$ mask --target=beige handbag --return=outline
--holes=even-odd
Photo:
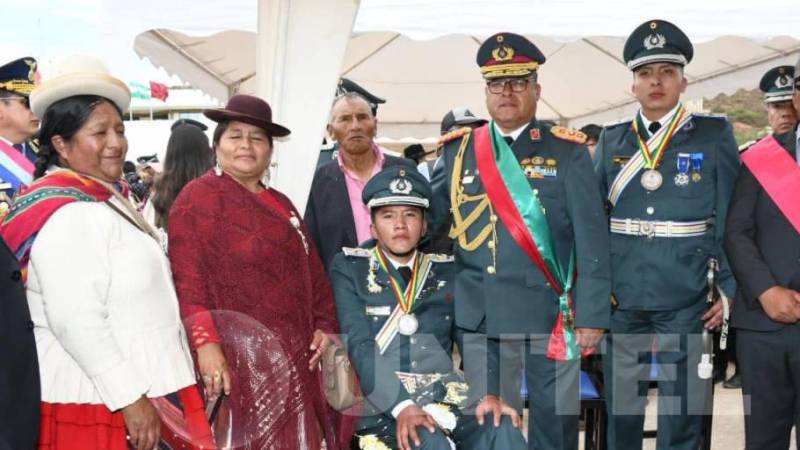
[[[329,345],[323,354],[322,359],[323,380],[325,395],[330,406],[338,411],[342,411],[352,406],[360,400],[360,391],[355,371],[351,364],[347,353],[344,348],[334,345]]]

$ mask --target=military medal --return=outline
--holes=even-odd
[[[703,161],[703,157],[704,157],[703,153],[691,153],[692,172],[693,170],[692,177],[692,181],[696,183],[702,179],[701,172]]]
[[[686,153],[679,153],[677,157],[677,166],[678,174],[675,175],[674,181],[676,186],[684,187],[688,185],[689,181],[689,174],[688,176],[689,166],[690,154]]]
[[[671,140],[677,129],[677,124],[680,123],[685,113],[682,104],[670,120],[668,126],[662,128],[653,135],[650,142],[655,142],[653,149],[649,147],[648,143],[643,140],[639,131],[639,123],[642,118],[638,117],[632,121],[634,135],[636,136],[639,148],[644,160],[644,171],[641,177],[641,186],[648,191],[654,191],[660,188],[663,183],[663,177],[657,169]]]
[[[414,334],[418,330],[419,323],[416,317],[413,313],[406,313],[401,316],[399,321],[398,328],[399,333],[406,336],[410,336]]]
[[[400,283],[394,275],[389,271],[388,266],[387,259],[382,250],[377,245],[373,250],[373,254],[377,260],[381,268],[389,277],[391,287],[397,301],[400,315],[399,320],[397,320],[397,332],[403,335],[408,336],[413,335],[417,330],[419,325],[418,320],[412,312],[422,287],[430,269],[430,264],[428,264],[428,259],[421,254],[418,254],[412,269],[411,276],[404,290],[401,287]],[[426,265],[424,273],[420,269],[423,263]]]
[[[641,184],[646,190],[650,191],[654,191],[660,188],[663,182],[663,178],[661,174],[658,170],[652,169],[648,169],[643,172],[641,178]]]

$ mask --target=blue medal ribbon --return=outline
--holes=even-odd
[[[679,153],[677,156],[677,169],[680,174],[687,174],[689,169],[690,154],[686,153]]]
[[[694,172],[701,172],[704,157],[704,153],[691,153],[691,158],[692,168]]]

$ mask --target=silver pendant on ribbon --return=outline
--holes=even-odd
[[[663,182],[663,178],[661,174],[658,170],[652,169],[648,169],[643,172],[641,178],[641,184],[643,188],[649,191],[654,191],[660,188]]]
[[[398,325],[398,329],[399,333],[406,336],[410,336],[414,334],[417,330],[419,325],[418,321],[414,314],[408,313],[400,317]]]
[[[676,161],[678,173],[675,175],[674,180],[676,186],[683,187],[688,185],[689,181],[689,174],[688,176],[689,166],[690,154],[686,153],[679,153],[677,156],[677,161]]]

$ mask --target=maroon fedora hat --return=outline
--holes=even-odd
[[[265,101],[258,97],[249,95],[238,94],[231,97],[225,107],[220,109],[213,109],[204,111],[204,115],[215,122],[232,121],[237,121],[247,123],[263,129],[270,135],[274,137],[283,137],[290,134],[290,130],[276,123],[272,123],[272,113],[269,104]]]

